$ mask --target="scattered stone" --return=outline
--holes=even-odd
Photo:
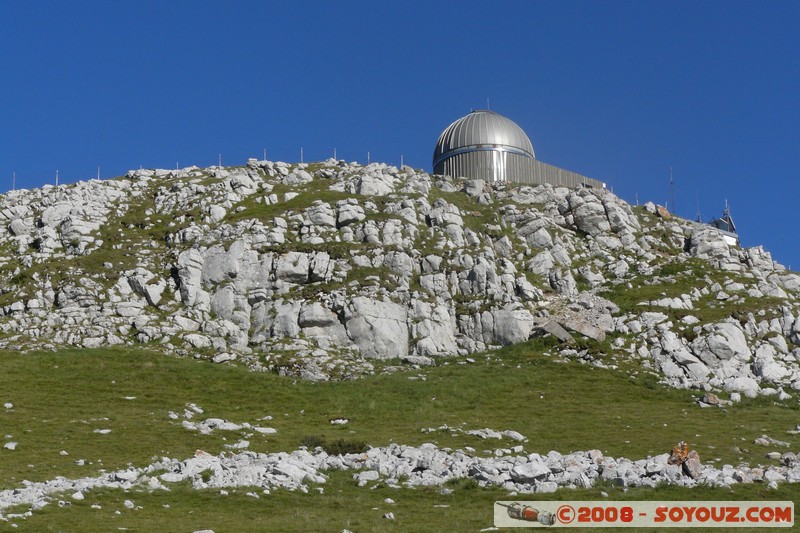
[[[710,405],[719,406],[721,405],[720,398],[719,400],[718,396],[712,393],[705,393],[700,400],[700,402]]]
[[[528,439],[524,436],[518,432],[511,430],[506,430],[502,432],[502,435],[517,441],[527,441]]]
[[[764,446],[773,446],[790,447],[790,443],[783,441],[778,440],[773,438],[766,435],[762,435],[754,440],[754,444]]]
[[[372,470],[369,470],[358,473],[353,477],[359,482],[359,486],[363,486],[365,484],[370,481],[374,481],[378,480],[380,476],[379,472]]]
[[[702,465],[700,461],[699,455],[695,449],[688,452],[685,460],[682,464],[684,473],[694,480],[698,479],[700,477],[702,470]]]

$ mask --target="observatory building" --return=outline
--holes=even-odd
[[[534,185],[548,183],[556,186],[606,188],[603,182],[538,161],[535,157],[533,146],[525,132],[514,122],[503,116],[488,110],[477,110],[459,119],[446,128],[438,139],[433,158],[433,173],[457,178],[480,179],[490,182],[516,182]]]

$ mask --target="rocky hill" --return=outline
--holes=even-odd
[[[169,352],[318,380],[350,378],[377,371],[385,359],[423,366],[548,334],[554,338],[552,354],[637,372],[653,371],[672,386],[728,391],[732,395],[787,394],[800,388],[800,277],[774,262],[764,249],[729,247],[716,229],[672,216],[650,204],[634,208],[607,191],[462,181],[382,164],[358,165],[333,160],[305,165],[251,160],[244,166],[131,171],[117,179],[10,192],[0,197],[0,347],[24,350],[140,343]]]

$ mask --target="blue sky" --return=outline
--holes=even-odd
[[[430,169],[432,151],[439,133],[452,121],[487,104],[521,125],[532,139],[538,159],[603,180],[624,200],[663,203],[670,199],[669,173],[672,166],[677,214],[694,219],[698,203],[704,220],[719,215],[727,198],[745,246],[764,245],[781,263],[800,270],[797,217],[800,108],[800,3],[785,1],[592,1],[410,2],[399,2],[63,2],[0,2],[0,190],[8,190],[15,171],[19,188],[53,182],[57,168],[63,183],[96,176],[98,163],[103,177],[119,176],[129,169],[199,165],[242,164],[249,156],[297,162],[302,145],[306,161],[337,157],[365,162],[369,151],[372,159]]]

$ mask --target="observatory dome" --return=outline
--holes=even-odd
[[[437,142],[433,158],[434,173],[456,177],[464,177],[489,181],[523,181],[525,176],[530,175],[534,154],[532,143],[523,130],[515,123],[502,115],[486,110],[479,110],[471,113],[454,122],[443,131]]]

